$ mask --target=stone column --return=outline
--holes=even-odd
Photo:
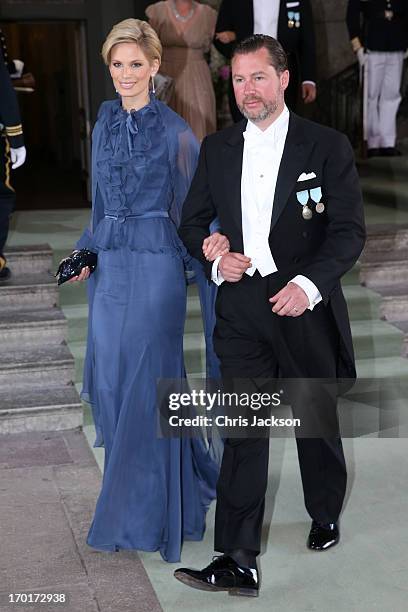
[[[345,20],[348,0],[311,0],[315,21],[315,25],[317,48],[318,80],[325,80],[341,72],[355,61],[354,55],[351,49],[347,28]]]

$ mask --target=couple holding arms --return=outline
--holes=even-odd
[[[161,44],[154,30],[146,22],[130,19],[115,25],[101,50],[119,97],[102,104],[93,133],[93,204],[91,222],[77,245],[98,252],[98,267],[89,280],[89,324],[83,395],[92,405],[97,435],[96,444],[105,446],[105,465],[102,488],[87,543],[100,550],[158,550],[167,562],[179,561],[183,540],[202,540],[206,510],[216,496],[215,550],[222,554],[203,570],[177,569],[174,576],[191,587],[253,597],[259,594],[258,559],[268,472],[269,438],[225,439],[221,470],[203,439],[157,439],[156,379],[184,377],[183,334],[186,306],[186,269],[194,276],[199,288],[209,356],[215,348],[223,378],[356,378],[348,312],[340,284],[341,276],[354,265],[363,247],[365,233],[361,195],[352,149],[344,135],[300,118],[288,110],[283,97],[290,79],[285,52],[274,38],[257,34],[237,45],[231,62],[235,97],[245,120],[204,139],[201,149],[186,122],[155,98],[150,86],[160,65]],[[346,468],[340,437],[296,439],[306,506],[313,522],[308,539],[309,549],[324,550],[339,542],[338,520],[346,488]],[[218,364],[214,357],[206,370],[216,378]],[[321,196],[317,203],[303,195],[320,189]],[[335,399],[326,408],[336,416]],[[90,277],[85,267],[76,281]]]

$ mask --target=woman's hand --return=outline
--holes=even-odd
[[[215,34],[215,38],[221,42],[221,43],[226,44],[230,43],[236,40],[236,33],[232,31],[225,31],[223,32],[219,32]]]
[[[88,279],[90,275],[90,272],[89,267],[83,267],[79,275],[71,278],[68,282],[70,283],[79,281],[83,281]]]
[[[224,255],[229,252],[230,248],[230,244],[228,238],[218,232],[215,232],[212,234],[203,241],[203,245],[202,247],[203,253],[206,259],[211,262],[215,260],[219,256]]]

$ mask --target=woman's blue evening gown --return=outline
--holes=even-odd
[[[159,551],[166,561],[175,562],[179,560],[183,540],[199,540],[203,538],[206,511],[215,494],[218,466],[202,439],[158,439],[157,434],[156,379],[185,377],[183,354],[183,334],[186,311],[186,282],[185,267],[189,258],[177,234],[181,206],[196,165],[198,145],[188,126],[181,118],[152,96],[148,105],[138,111],[125,112],[119,100],[103,103],[93,133],[93,207],[91,224],[78,243],[79,247],[89,247],[98,252],[98,267],[89,281],[89,325],[83,396],[92,406],[97,435],[96,445],[105,447],[105,463],[102,488],[88,537],[88,545],[103,550],[136,549],[146,551]],[[191,259],[200,283],[200,293],[208,304],[213,302],[211,290]],[[207,311],[206,323],[207,333],[212,324],[212,314]]]

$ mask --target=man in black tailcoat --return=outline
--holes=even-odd
[[[290,72],[290,80],[285,99],[289,108],[295,111],[299,90],[299,85],[301,81],[301,95],[304,103],[312,103],[316,97],[316,57],[314,23],[310,0],[222,0],[219,11],[214,42],[218,50],[226,57],[230,59],[236,44],[253,34],[266,34],[278,39],[288,56],[288,65]],[[233,89],[231,85],[229,95],[231,113],[235,121],[240,121],[242,117],[236,104]]]
[[[341,278],[355,263],[363,248],[365,233],[362,198],[352,150],[347,138],[334,130],[303,119],[288,110],[283,99],[289,78],[286,56],[280,44],[270,36],[255,35],[238,45],[232,60],[232,75],[237,103],[246,119],[203,140],[197,170],[183,209],[180,235],[190,253],[202,261],[208,277],[218,285],[214,346],[221,363],[223,379],[275,379],[279,377],[297,380],[355,378],[356,374],[348,313],[340,282]],[[260,592],[256,559],[259,553],[268,473],[269,440],[265,437],[237,438],[226,439],[217,492],[215,550],[224,553],[203,570],[177,569],[174,576],[192,587],[254,597]],[[338,520],[346,490],[346,468],[336,416],[336,399],[333,395],[322,408],[336,426],[334,436],[296,438],[306,507],[313,520],[307,544],[311,550],[325,550],[339,542]],[[230,241],[230,252],[210,263],[206,258],[210,254],[202,245],[209,232],[209,224],[217,215],[223,232]],[[313,412],[317,400],[312,384],[294,408]]]

